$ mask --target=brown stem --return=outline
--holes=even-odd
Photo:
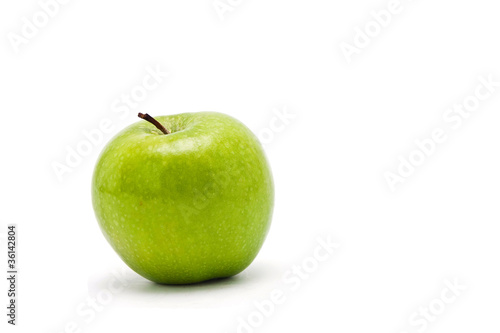
[[[145,114],[139,113],[138,116],[139,117],[153,124],[154,125],[162,132],[166,135],[172,133],[164,127],[164,126],[151,116],[149,114]]]

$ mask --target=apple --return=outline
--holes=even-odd
[[[270,227],[274,203],[274,188],[272,174],[262,146],[254,134],[242,123],[227,115],[214,112],[200,112],[156,117],[138,114],[144,119],[125,128],[110,141],[99,156],[92,179],[92,201],[98,223],[105,237],[116,252],[129,267],[145,278],[160,284],[188,284],[232,276],[241,272],[251,264],[262,246]]]

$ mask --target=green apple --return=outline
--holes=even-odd
[[[263,244],[270,226],[274,203],[274,188],[271,170],[262,147],[255,135],[243,124],[230,116],[214,112],[198,112],[152,118],[148,115],[138,114],[144,119],[124,129],[107,144],[97,161],[92,180],[92,200],[97,220],[106,239],[126,264],[137,273],[152,281],[163,284],[187,284],[236,275],[248,267],[255,258]]]

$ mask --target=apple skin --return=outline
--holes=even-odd
[[[173,133],[165,135],[152,124],[142,120],[124,129],[110,141],[99,156],[92,179],[92,200],[97,220],[106,239],[117,253],[128,266],[143,277],[160,284],[189,284],[236,275],[248,267],[257,255],[267,235],[272,217],[274,202],[274,185],[271,171],[262,146],[254,134],[242,123],[227,115],[213,111],[154,117],[164,126]]]

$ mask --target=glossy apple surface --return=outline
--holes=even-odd
[[[165,135],[151,123],[142,120],[126,128],[109,142],[99,157],[92,180],[92,202],[98,222],[105,237],[124,262],[137,273],[154,282],[165,284],[189,284],[217,278],[229,277],[239,273],[251,264],[262,246],[270,227],[274,201],[274,189],[271,171],[262,147],[255,135],[244,124],[229,116],[214,111],[154,117],[172,133]]]

